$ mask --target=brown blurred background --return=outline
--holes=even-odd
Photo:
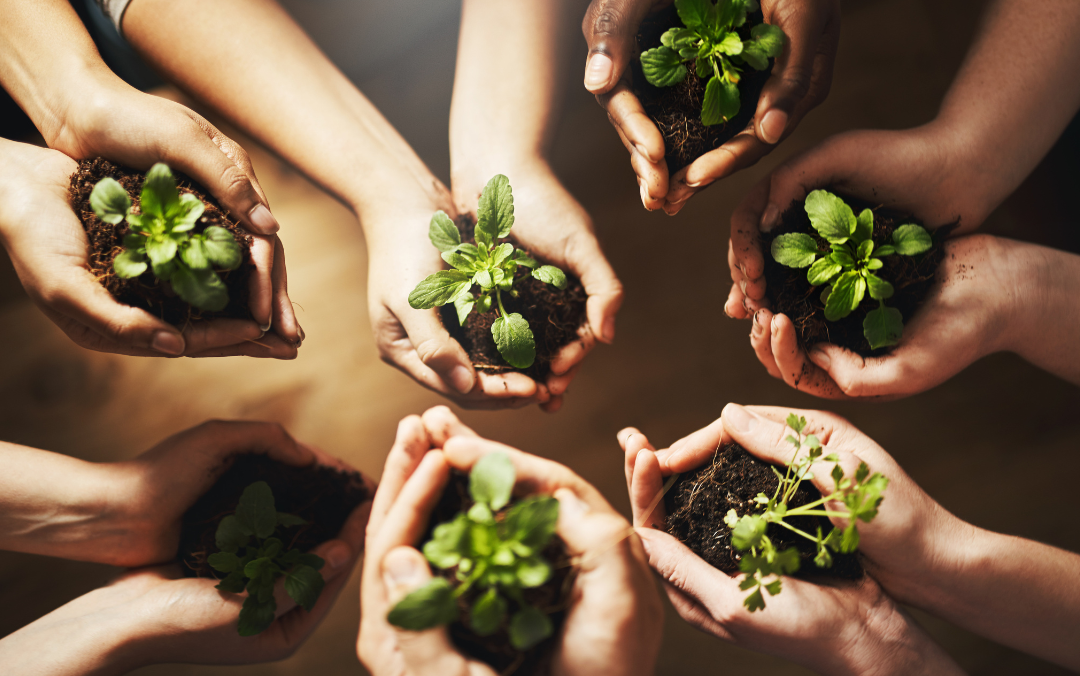
[[[834,404],[804,396],[769,378],[749,349],[749,323],[729,320],[721,310],[730,283],[725,256],[729,214],[747,189],[780,161],[839,131],[860,127],[901,128],[930,120],[976,29],[982,1],[850,0],[844,3],[842,40],[831,95],[770,158],[698,195],[676,218],[643,211],[624,150],[600,109],[580,85],[583,60],[565,77],[566,109],[553,155],[559,175],[593,215],[611,261],[627,288],[615,345],[592,353],[556,416],[533,410],[461,414],[481,434],[569,464],[628,513],[616,431],[635,424],[662,445],[714,420],[727,401],[830,409],[842,414],[884,445],[922,486],[948,509],[980,526],[1080,551],[1080,526],[1072,513],[1080,433],[1067,422],[1080,414],[1078,389],[1007,354],[984,359],[937,390],[889,404]],[[26,298],[6,258],[0,267],[0,438],[103,462],[133,457],[166,436],[214,416],[281,421],[295,434],[377,477],[399,418],[443,402],[379,360],[370,334],[365,299],[366,253],[360,230],[351,213],[268,153],[226,128],[248,148],[283,230],[293,297],[308,338],[297,361],[138,359],[86,352],[70,343]],[[446,182],[450,178],[446,134],[459,8],[455,0],[289,0],[285,5]],[[1078,185],[1075,129],[1015,195],[991,217],[983,230],[1080,251],[1076,215],[1066,211],[1065,198]],[[115,569],[0,552],[0,636],[108,580]],[[279,664],[227,668],[173,665],[141,669],[139,675],[362,674],[353,649],[358,622],[356,575],[328,618],[296,656]],[[804,669],[737,648],[691,629],[668,608],[659,674],[739,673],[800,674]],[[975,674],[1054,674],[1061,670],[916,612],[920,621],[966,669]]]

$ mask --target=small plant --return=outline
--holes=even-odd
[[[661,37],[661,46],[643,52],[640,58],[644,76],[649,83],[658,87],[670,87],[686,79],[690,75],[685,63],[695,60],[697,77],[708,78],[702,109],[701,122],[708,127],[728,121],[739,112],[741,105],[738,86],[741,76],[741,66],[746,65],[760,71],[768,68],[768,59],[781,54],[786,36],[779,27],[761,23],[751,28],[749,40],[743,40],[735,31],[746,23],[747,13],[758,9],[755,0],[676,0],[675,7],[685,27],[668,29]]]
[[[745,553],[740,560],[740,570],[747,575],[740,585],[741,590],[753,590],[743,601],[750,612],[766,608],[762,588],[773,596],[781,592],[782,576],[796,573],[800,564],[799,552],[794,546],[779,551],[766,533],[769,524],[777,524],[815,543],[817,548],[815,563],[820,568],[832,567],[832,556],[830,552],[853,553],[859,545],[858,520],[869,523],[876,516],[889,480],[879,472],[870,475],[868,465],[861,463],[854,477],[845,477],[835,453],[823,457],[822,445],[815,435],[801,436],[807,424],[806,418],[789,414],[786,423],[796,433],[785,438],[794,445],[795,453],[783,475],[773,466],[779,483],[772,498],[760,492],[754,501],[765,508],[761,513],[738,516],[734,509],[729,510],[724,521],[732,531],[731,542],[736,549]],[[787,506],[804,480],[812,479],[811,467],[821,461],[836,463],[831,473],[836,488],[833,492],[809,503],[795,507]],[[849,519],[844,529],[834,526],[826,537],[819,526],[813,535],[791,525],[786,519],[803,516],[836,517]],[[834,502],[843,503],[847,511],[835,511],[825,506]],[[800,459],[799,452],[805,446],[809,453]],[[765,578],[775,576],[773,581],[766,583]]]
[[[812,286],[827,285],[821,296],[827,321],[836,321],[847,316],[857,308],[867,293],[878,302],[878,308],[868,312],[863,322],[863,332],[872,349],[896,345],[902,336],[903,319],[899,310],[885,306],[885,301],[895,293],[892,284],[873,273],[883,267],[883,258],[892,255],[912,256],[926,252],[933,244],[930,234],[921,226],[913,224],[901,225],[893,231],[891,243],[878,245],[873,241],[873,212],[865,208],[857,218],[851,208],[840,197],[823,190],[814,190],[805,199],[805,209],[813,227],[830,245],[832,251],[822,251],[813,237],[804,233],[779,234],[773,241],[770,253],[778,263],[793,268],[809,267],[807,279]]]
[[[258,481],[250,485],[243,491],[235,513],[222,518],[215,535],[216,545],[220,551],[208,556],[208,563],[216,570],[227,575],[216,587],[220,590],[233,593],[249,592],[242,607],[237,628],[240,636],[253,636],[269,628],[275,619],[276,603],[273,592],[276,581],[284,575],[284,590],[296,603],[309,611],[313,608],[324,586],[324,581],[319,571],[325,562],[320,557],[291,548],[286,550],[283,540],[277,536],[278,530],[307,524],[301,517],[276,511],[272,490],[266,482]]]
[[[139,211],[132,206],[126,190],[113,178],[107,177],[96,183],[90,197],[90,204],[98,218],[107,223],[117,224],[126,219],[130,231],[123,239],[124,250],[113,260],[113,269],[120,278],[134,278],[144,273],[149,265],[157,278],[169,283],[178,296],[191,305],[203,311],[221,311],[228,303],[227,289],[214,269],[234,270],[241,264],[242,253],[232,234],[225,228],[212,225],[199,234],[190,233],[206,208],[201,200],[190,193],[180,194],[168,165],[157,163],[148,171],[142,188]]]
[[[512,288],[517,266],[532,268],[532,277],[564,290],[569,282],[563,270],[551,265],[542,265],[508,242],[496,243],[508,236],[514,223],[514,208],[512,191],[508,178],[500,174],[492,178],[484,188],[479,199],[474,237],[476,244],[463,243],[456,225],[444,211],[434,213],[429,226],[429,238],[434,246],[442,252],[442,257],[453,269],[440,271],[427,277],[410,294],[408,300],[413,309],[428,309],[453,303],[456,309],[459,323],[463,325],[474,308],[481,313],[487,312],[494,306],[499,314],[491,329],[499,353],[512,366],[523,369],[533,365],[536,353],[534,336],[527,321],[518,313],[508,313],[503,305],[502,292],[517,298],[518,292]],[[477,296],[472,293],[473,284],[481,287]]]
[[[508,504],[515,481],[514,467],[506,453],[492,453],[481,458],[470,472],[469,491],[475,503],[468,511],[435,528],[432,539],[422,547],[428,561],[438,569],[453,570],[458,583],[454,588],[445,577],[434,577],[429,583],[407,595],[388,613],[388,621],[395,626],[417,631],[451,623],[459,618],[458,600],[472,588],[480,590],[470,608],[468,626],[478,635],[487,637],[506,625],[511,645],[518,650],[527,650],[552,634],[553,626],[545,611],[526,603],[521,590],[541,586],[551,578],[552,566],[541,554],[554,535],[559,509],[558,500],[549,496],[534,496],[518,501],[502,514],[495,513]],[[506,620],[510,608],[508,598],[518,609]]]

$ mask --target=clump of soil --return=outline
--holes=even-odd
[[[685,80],[671,87],[657,87],[647,82],[644,76],[639,57],[642,52],[661,45],[660,36],[670,28],[683,26],[674,5],[643,20],[637,36],[637,49],[631,61],[632,88],[647,113],[653,120],[664,138],[666,162],[670,176],[711,150],[718,148],[752,123],[760,95],[771,74],[773,59],[769,59],[770,67],[760,72],[747,65],[741,67],[741,78],[738,86],[741,104],[738,113],[728,122],[706,127],[701,120],[701,112],[708,78],[699,78],[696,73],[696,62],[685,63],[689,73]],[[750,39],[750,28],[763,22],[763,14],[759,11],[747,15],[747,22],[736,31],[743,40]]]
[[[520,372],[542,383],[550,373],[550,363],[563,347],[578,339],[578,329],[585,320],[587,295],[580,281],[565,270],[568,282],[566,289],[560,290],[554,286],[533,278],[529,268],[519,266],[515,274],[513,288],[519,295],[515,298],[506,292],[502,293],[503,303],[508,313],[520,313],[528,323],[534,335],[536,354],[535,362],[527,369],[518,369],[507,363],[498,351],[490,329],[498,317],[495,304],[487,313],[480,313],[475,309],[468,315],[464,327],[459,324],[455,308],[452,304],[440,307],[441,318],[451,336],[464,347],[476,369],[487,373]],[[474,232],[475,222],[470,216],[461,216],[455,221],[463,242],[475,244]],[[515,247],[535,258],[542,264],[546,262],[520,246],[512,235],[508,239]]]
[[[252,319],[249,304],[249,280],[254,268],[250,253],[252,238],[201,186],[182,173],[173,171],[180,193],[192,193],[203,202],[206,208],[192,232],[199,233],[211,226],[224,227],[232,233],[242,252],[242,261],[238,269],[217,271],[228,290],[229,304],[219,312],[203,311],[191,306],[175,294],[169,284],[158,279],[150,269],[137,278],[121,279],[113,269],[113,259],[123,251],[123,239],[130,229],[125,221],[115,225],[98,220],[90,205],[90,195],[97,182],[106,177],[113,177],[125,188],[133,205],[139,206],[144,173],[97,158],[80,161],[77,171],[72,175],[69,190],[70,201],[86,232],[89,242],[89,269],[114,298],[121,303],[143,309],[173,325],[182,327],[193,321],[221,318]]]
[[[811,235],[822,250],[829,250],[830,245],[812,227],[802,202],[791,205],[782,215],[777,227],[761,236],[767,297],[772,311],[789,317],[793,323],[801,345],[807,349],[820,342],[832,343],[863,356],[879,356],[890,353],[896,346],[889,346],[872,350],[863,333],[863,322],[867,313],[879,305],[867,295],[855,311],[839,321],[826,321],[820,296],[825,286],[811,286],[807,279],[807,268],[795,269],[777,263],[770,254],[772,241],[781,234],[799,232]],[[906,328],[934,284],[936,272],[944,257],[942,243],[956,224],[952,224],[931,232],[935,244],[929,251],[913,256],[892,255],[882,258],[884,266],[874,273],[894,286],[895,294],[885,301],[887,306],[899,309]],[[876,246],[892,241],[892,232],[899,226],[910,223],[924,225],[909,214],[846,196],[828,189],[843,198],[856,214],[867,208],[873,209],[874,217],[873,239]]]
[[[303,467],[290,466],[260,454],[240,455],[217,481],[183,516],[178,554],[184,576],[218,578],[217,574],[207,562],[207,557],[217,551],[215,536],[218,525],[222,518],[234,513],[245,488],[256,481],[266,481],[274,494],[276,511],[297,515],[309,523],[287,529],[286,549],[295,547],[305,552],[337,536],[351,512],[372,497],[360,473],[315,464]]]
[[[724,522],[724,517],[731,508],[740,516],[762,510],[753,500],[760,492],[772,497],[780,483],[769,464],[753,456],[738,444],[732,443],[719,448],[711,462],[696,471],[682,474],[664,497],[667,519],[667,532],[677,538],[708,563],[727,573],[738,573],[741,554],[731,545],[731,530]],[[833,553],[833,564],[831,568],[820,569],[814,562],[816,547],[814,543],[776,524],[770,524],[766,534],[780,550],[794,545],[800,553],[800,567],[795,577],[831,576],[846,579],[860,579],[864,572],[856,554]],[[812,534],[820,527],[824,535],[834,527],[827,518],[813,516],[790,518],[790,525]],[[820,499],[821,493],[808,481],[804,481],[788,504],[795,507]]]
[[[552,578],[540,587],[522,590],[522,596],[526,602],[547,613],[553,625],[553,635],[527,651],[519,651],[512,646],[505,626],[495,633],[485,637],[478,636],[460,619],[449,626],[450,637],[456,648],[469,657],[485,662],[501,675],[530,676],[550,673],[554,649],[569,607],[575,572],[563,540],[556,534],[541,554],[553,566]],[[469,475],[454,469],[444,492],[432,513],[422,542],[430,541],[437,525],[451,521],[460,513],[467,512],[474,502],[469,494]],[[473,587],[458,600],[461,618],[469,618],[469,609],[481,592]],[[455,575],[456,569],[435,570],[455,587],[459,583]],[[518,609],[516,602],[509,600],[508,618]],[[497,520],[513,505],[513,500],[510,505],[496,513]]]

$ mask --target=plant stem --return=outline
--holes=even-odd
[[[505,318],[508,315],[502,303],[500,291],[497,286],[494,290],[498,308],[500,312],[500,316]]]
[[[801,535],[811,541],[817,542],[817,538],[808,534],[805,532],[786,523],[784,520],[781,519],[773,522],[778,524],[796,533]]]

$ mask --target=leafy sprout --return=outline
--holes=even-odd
[[[846,477],[835,452],[823,457],[822,444],[815,435],[801,435],[807,424],[806,418],[789,414],[786,423],[795,434],[785,437],[795,447],[794,455],[783,474],[773,467],[779,483],[772,497],[760,492],[754,501],[763,508],[762,512],[740,516],[731,508],[724,519],[731,531],[732,546],[744,553],[740,561],[740,570],[747,575],[739,586],[744,591],[753,590],[743,601],[750,613],[765,608],[764,588],[771,597],[781,592],[782,576],[794,574],[800,566],[799,552],[794,546],[780,551],[766,533],[769,524],[776,524],[815,543],[817,550],[814,562],[820,568],[832,567],[832,552],[853,553],[859,545],[858,521],[869,523],[876,516],[889,480],[879,473],[870,474],[867,464],[861,462],[854,477]],[[803,505],[790,508],[789,503],[798,490],[802,482],[813,478],[811,467],[818,462],[836,462],[831,473],[835,487],[833,492]],[[848,522],[845,528],[835,527],[824,537],[819,525],[815,534],[808,533],[790,524],[787,519],[807,516],[847,518]],[[845,510],[838,511],[825,506],[835,502],[842,503]],[[798,457],[804,447],[809,451],[806,455]]]
[[[553,627],[547,613],[525,601],[522,590],[541,586],[551,578],[552,566],[541,554],[554,535],[559,509],[558,501],[550,496],[533,496],[516,502],[504,512],[497,513],[509,503],[515,480],[515,471],[509,456],[497,451],[482,457],[470,471],[469,492],[475,503],[466,513],[460,513],[451,521],[437,526],[430,541],[424,544],[423,552],[428,561],[438,569],[451,571],[458,584],[454,586],[444,577],[435,577],[425,585],[405,596],[388,614],[390,624],[409,630],[419,631],[451,623],[459,618],[459,600],[470,590],[477,590],[469,610],[468,626],[478,635],[488,636],[505,627],[514,648],[526,651],[552,634]],[[511,601],[517,609],[510,614]]]
[[[757,0],[675,0],[675,7],[684,26],[669,29],[661,37],[661,46],[643,52],[640,58],[644,76],[649,83],[658,87],[669,87],[685,80],[689,73],[686,63],[694,60],[697,77],[708,78],[702,109],[701,122],[708,127],[728,121],[737,114],[741,106],[738,84],[741,78],[741,66],[748,66],[760,71],[768,68],[768,59],[781,55],[786,36],[779,27],[766,24],[753,26],[746,41],[735,31],[745,24],[748,13],[757,10]]]
[[[208,556],[208,562],[216,571],[227,574],[216,587],[223,591],[235,593],[249,592],[239,615],[238,632],[241,636],[253,636],[269,628],[275,619],[276,605],[273,586],[284,575],[284,590],[296,603],[311,612],[324,586],[324,580],[319,571],[325,562],[320,557],[291,548],[286,550],[283,540],[278,535],[279,530],[307,524],[301,517],[276,511],[272,490],[266,482],[258,481],[248,486],[242,494],[235,513],[223,518],[218,526],[215,537],[218,552]]]
[[[556,266],[542,265],[508,242],[497,243],[508,236],[514,223],[514,205],[511,187],[507,177],[500,174],[492,178],[484,188],[479,199],[474,237],[476,244],[463,243],[456,225],[444,211],[436,212],[429,223],[429,238],[433,245],[442,252],[442,257],[453,269],[440,271],[427,277],[410,294],[408,300],[413,309],[428,309],[449,304],[454,304],[461,326],[474,308],[482,314],[496,308],[498,316],[491,329],[499,353],[512,366],[523,369],[532,365],[536,354],[534,337],[528,322],[518,313],[508,313],[503,304],[503,292],[517,298],[518,292],[513,288],[515,273],[519,266],[530,268],[532,277],[564,290],[568,283],[565,273]],[[474,296],[472,288],[479,285],[479,292]]]
[[[126,220],[130,230],[123,240],[124,250],[114,258],[113,269],[120,278],[137,278],[150,267],[157,278],[169,283],[178,296],[191,305],[205,311],[221,311],[228,303],[227,289],[214,268],[232,270],[240,266],[242,253],[232,234],[226,228],[210,226],[200,233],[191,232],[206,208],[200,199],[189,193],[180,194],[169,166],[158,162],[148,172],[143,184],[138,212],[131,203],[126,190],[113,178],[107,177],[98,182],[91,192],[90,205],[99,219],[114,225]]]
[[[902,337],[903,319],[899,310],[885,306],[885,301],[894,294],[893,285],[873,272],[883,267],[883,258],[893,255],[911,256],[927,252],[933,244],[930,234],[921,226],[913,224],[901,225],[893,231],[890,243],[876,244],[873,240],[873,212],[866,208],[856,217],[852,209],[839,197],[824,190],[814,190],[805,199],[805,209],[812,226],[830,245],[830,251],[822,251],[814,238],[805,233],[780,234],[772,241],[771,254],[778,263],[793,268],[808,268],[807,279],[812,286],[827,285],[821,296],[826,320],[836,321],[847,316],[859,306],[866,294],[878,302],[878,308],[868,312],[863,322],[863,332],[872,349],[896,345]]]

